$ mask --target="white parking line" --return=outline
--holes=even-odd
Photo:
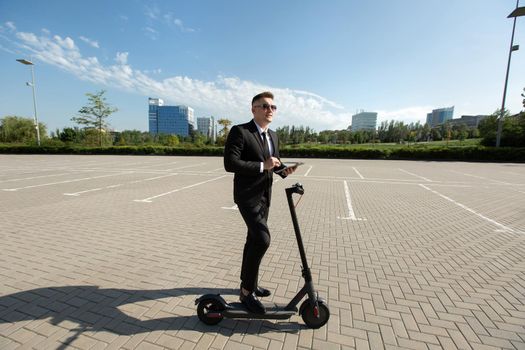
[[[234,205],[231,207],[221,207],[222,209],[229,210],[238,210],[238,207],[236,203],[235,205]]]
[[[306,173],[304,175],[306,178],[311,170],[312,170],[313,166],[310,166]]]
[[[171,164],[177,164],[178,162],[162,163],[159,164],[158,161],[154,161],[156,162],[149,163],[149,164],[137,167],[134,167],[140,169],[153,167],[164,166]]]
[[[400,168],[397,168],[401,171],[405,173],[419,178],[424,180],[428,182],[432,182],[433,181],[429,179],[424,177],[410,172]]]
[[[429,191],[443,198],[464,209],[472,213],[486,221],[487,221],[495,225],[500,228],[504,231],[515,233],[525,233],[518,230],[515,230],[500,223],[483,215],[464,205],[436,191],[431,189],[423,184],[418,185]]]
[[[361,221],[366,221],[366,219],[356,217],[353,209],[352,206],[350,194],[348,186],[347,181],[344,181],[344,185],[346,200],[347,201],[348,213],[349,215],[346,217],[339,217],[338,215],[338,219],[344,220]]]
[[[465,173],[463,173],[456,171],[451,171],[453,172],[464,175],[464,176],[477,178],[480,179],[492,181],[492,182],[499,183],[507,185],[518,185],[520,184],[515,184],[501,181],[495,180],[488,178],[476,175],[469,174]]]
[[[55,174],[47,175],[35,176],[31,177],[14,179],[6,180],[0,180],[0,182],[10,182],[28,180],[40,178],[50,177],[57,176],[70,175],[70,173],[62,173],[60,174]]]
[[[198,164],[191,165],[175,168],[171,169],[167,169],[164,171],[168,171],[184,169],[188,168],[195,167],[207,164],[208,163],[200,163]]]
[[[201,185],[212,181],[218,180],[227,176],[229,175],[224,175],[219,177],[218,177],[208,180],[191,185],[180,188],[154,196],[148,198],[137,200],[133,200],[136,202],[142,202],[151,203],[153,199],[154,199],[173,193],[186,189]]]
[[[177,175],[177,173],[173,173],[175,174],[170,174],[146,179],[138,180],[133,181],[121,184],[110,185],[105,187],[90,189],[73,193],[63,193],[63,195],[70,196],[78,196],[85,193],[93,192],[105,189],[110,189],[119,187],[128,184],[133,184],[142,182],[146,181],[150,181],[154,180],[171,176]]]
[[[92,177],[76,179],[57,182],[28,186],[17,188],[1,189],[4,191],[16,191],[24,189],[40,187],[49,186],[59,184],[76,182],[88,180],[101,178],[105,177],[116,176],[121,175],[130,174],[133,172],[126,172],[122,173],[113,174],[97,176]]]
[[[365,179],[364,178],[360,172],[354,167],[352,167],[352,168],[361,179]]]

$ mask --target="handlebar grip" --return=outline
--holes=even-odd
[[[304,194],[304,189],[302,184],[301,183],[297,183],[291,186],[291,187],[286,189],[286,192],[291,194],[296,193],[302,195]]]

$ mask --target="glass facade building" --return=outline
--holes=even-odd
[[[427,114],[427,118],[426,122],[430,127],[434,127],[438,125],[442,124],[449,120],[453,119],[454,107],[454,106],[450,107],[437,109],[434,109],[432,112]]]
[[[161,99],[157,99],[149,98],[149,132],[152,134],[172,134],[185,137],[190,135],[191,130],[196,128],[194,115],[194,111],[191,107],[180,105],[182,106],[165,106]]]
[[[352,116],[351,131],[365,130],[375,130],[377,122],[377,112],[361,112]]]

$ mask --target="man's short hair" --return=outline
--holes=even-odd
[[[262,98],[271,98],[273,101],[274,97],[273,93],[269,92],[270,91],[266,91],[261,93],[260,93],[253,97],[252,101],[252,105],[258,100]]]

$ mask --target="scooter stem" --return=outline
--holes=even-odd
[[[302,195],[304,194],[304,188],[300,183],[296,183],[291,187],[285,190],[294,228],[295,233],[301,258],[303,269],[302,273],[306,283],[308,283],[312,281],[311,271],[310,270],[307,262],[306,255],[299,226],[295,209],[292,196],[295,193]]]

